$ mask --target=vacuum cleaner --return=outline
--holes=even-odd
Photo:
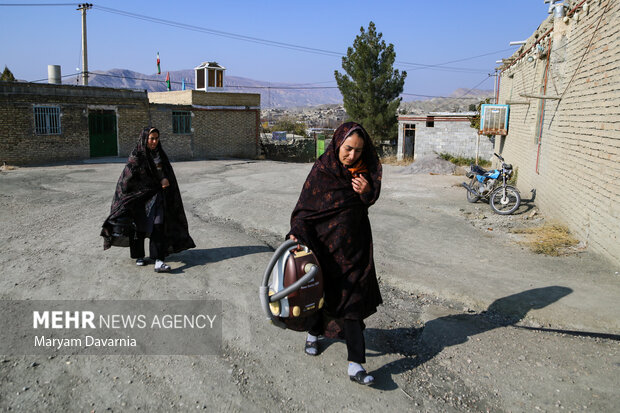
[[[275,251],[266,269],[259,291],[261,305],[268,320],[278,327],[301,331],[307,331],[310,318],[321,309],[324,303],[323,290],[323,278],[320,266],[315,254],[307,247],[297,241],[287,240]]]

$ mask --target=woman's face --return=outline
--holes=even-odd
[[[347,137],[339,149],[339,159],[341,163],[347,167],[354,165],[360,158],[362,154],[364,145],[364,140],[357,132],[353,132],[352,134]]]
[[[159,135],[157,132],[153,132],[148,135],[147,146],[150,150],[155,150],[159,141]]]

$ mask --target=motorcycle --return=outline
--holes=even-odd
[[[495,213],[502,215],[512,214],[519,208],[521,201],[520,193],[517,188],[506,184],[513,174],[512,165],[505,163],[504,158],[494,152],[494,154],[501,162],[501,169],[496,169],[488,171],[473,163],[466,175],[470,180],[469,184],[465,182],[461,185],[467,189],[466,195],[468,202],[474,203],[481,199],[488,199],[490,206]]]

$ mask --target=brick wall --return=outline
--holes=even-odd
[[[620,204],[620,60],[620,2],[610,0],[591,3],[588,12],[578,10],[578,17],[570,16],[568,22],[551,17],[541,25],[528,41],[512,58],[520,57],[510,68],[502,72],[500,78],[499,103],[511,103],[508,135],[497,142],[496,147],[518,170],[518,186],[526,199],[531,189],[536,189],[536,204],[548,217],[569,227],[576,237],[588,244],[592,250],[601,254],[616,263],[620,263]],[[559,99],[539,99],[534,96],[544,93],[546,72],[546,96]],[[537,42],[544,48],[543,53],[535,54]],[[538,131],[537,125],[540,121],[542,112],[542,133]],[[523,55],[532,46],[532,51]]]
[[[174,91],[149,93],[149,101],[152,103],[181,105],[186,104],[191,104],[203,106],[246,106],[251,107],[260,105],[260,94],[220,92],[208,92],[193,90],[187,90],[183,91]]]
[[[88,130],[88,110],[95,108],[103,108],[117,112],[117,135],[120,153],[126,151],[128,147],[134,148],[138,131],[136,124],[141,125],[148,121],[148,100],[145,92],[105,88],[22,83],[12,83],[0,82],[0,162],[19,165],[90,158],[90,146]],[[39,105],[56,106],[60,108],[61,134],[39,135],[35,133],[34,107]]]
[[[194,144],[195,134],[174,134],[172,131],[172,111],[190,111],[192,107],[186,106],[151,105],[151,126],[156,127],[160,132],[160,141],[166,153],[171,160],[183,160],[194,159],[196,156],[194,149]],[[194,117],[192,119],[192,127],[195,127]]]
[[[153,98],[144,91],[76,86],[0,82],[0,162],[19,165],[86,159],[90,157],[90,146],[88,120],[89,110],[110,110],[116,113],[118,156],[125,157],[134,149],[140,132],[145,125],[160,128],[162,144],[171,159],[180,160],[214,157],[234,157],[255,158],[258,153],[258,129],[260,94],[211,93],[188,91],[155,93]],[[33,109],[34,105],[51,105],[60,107],[61,119],[61,133],[56,135],[36,135]],[[192,134],[172,134],[172,111],[183,110],[192,112]]]
[[[195,131],[199,142],[197,146],[199,157],[223,157],[227,156],[247,158],[255,158],[258,153],[258,134],[259,110],[199,110],[195,111]]]
[[[168,105],[152,104],[151,109],[151,124],[159,129],[161,134],[161,141],[169,157],[176,160],[189,159],[226,157],[255,158],[258,154],[257,127],[258,110],[212,109],[197,109],[191,106],[183,105]],[[191,122],[193,132],[189,134],[172,134],[172,111],[189,111],[193,113]]]

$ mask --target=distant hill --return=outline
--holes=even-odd
[[[261,97],[261,107],[266,108],[286,108],[315,106],[325,104],[342,104],[342,96],[337,88],[323,89],[306,89],[312,85],[302,84],[280,83],[260,81],[242,77],[225,76],[224,85],[224,91],[251,93],[259,93]],[[165,80],[166,74],[145,74],[124,69],[112,69],[105,71],[93,71],[89,77],[89,85],[95,86],[144,90],[151,92],[163,92],[167,90]],[[470,103],[476,103],[483,97],[490,97],[493,91],[457,89],[447,98],[436,98],[411,102],[403,102],[400,107],[410,113],[409,108],[415,108],[415,112],[422,111],[451,111],[455,109],[467,110]],[[194,86],[194,69],[170,71],[171,90],[182,90],[182,79],[185,78],[186,88],[191,90]],[[466,93],[472,99],[449,99],[461,96]],[[66,78],[65,83],[74,83],[75,79]]]
[[[296,84],[267,82],[240,77],[230,76],[225,76],[224,83],[224,90],[233,92],[256,93],[261,94],[261,107],[279,107],[310,106],[322,104],[334,104],[342,102],[342,98],[338,89],[294,89],[298,87],[302,88],[309,86]],[[166,73],[160,75],[154,74],[149,75],[123,69],[113,69],[106,71],[93,71],[89,77],[89,85],[96,86],[146,90],[150,92],[162,92],[167,90],[165,81]],[[171,90],[182,90],[182,79],[185,78],[186,88],[191,90],[194,86],[194,69],[170,72]]]
[[[482,100],[493,97],[493,90],[465,89],[461,88],[456,90],[446,97],[431,98],[426,100],[421,100],[406,102],[401,102],[399,109],[399,114],[426,114],[430,112],[466,112],[472,110],[471,105],[476,105]]]

